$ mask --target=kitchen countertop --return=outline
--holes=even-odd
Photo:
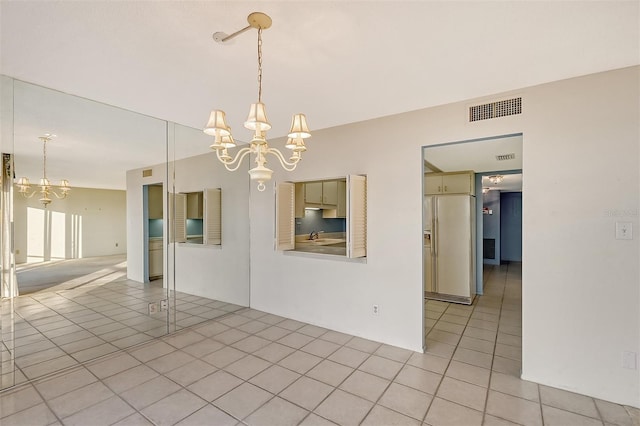
[[[346,256],[346,242],[342,242],[340,243],[330,244],[326,245],[306,244],[302,244],[296,243],[295,251],[323,254],[337,255]]]
[[[308,234],[296,235],[295,242],[295,248],[293,251],[310,253],[336,255],[339,256],[346,256],[346,236],[343,232],[329,233],[325,233],[321,232],[318,238],[311,240],[308,238]]]

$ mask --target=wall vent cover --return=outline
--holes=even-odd
[[[142,171],[142,176],[145,177],[151,177],[152,175],[152,169],[146,169]]]
[[[515,159],[515,153],[511,153],[507,154],[503,154],[497,155],[495,156],[497,161],[502,161]]]
[[[469,121],[471,122],[507,116],[521,114],[522,112],[522,97],[492,102],[480,105],[472,106],[469,109]]]

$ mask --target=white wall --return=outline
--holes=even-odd
[[[23,263],[27,261],[27,256],[43,256],[46,260],[50,258],[67,259],[122,254],[126,252],[127,235],[126,230],[126,200],[125,191],[73,187],[67,198],[59,200],[52,195],[53,202],[45,209],[39,201],[39,194],[25,200],[14,186],[14,240],[16,255],[16,263]],[[51,224],[45,227],[44,218]]]
[[[523,378],[629,405],[640,406],[639,371],[622,369],[622,351],[640,352],[638,208],[639,196],[639,116],[638,103],[640,66],[532,87],[483,99],[431,108],[315,132],[304,160],[295,172],[285,173],[275,166],[274,181],[318,179],[360,173],[368,175],[368,256],[366,264],[286,255],[273,251],[274,197],[271,188],[261,194],[251,187],[251,307],[414,350],[422,350],[422,323],[421,146],[522,132],[524,136],[523,237]],[[468,106],[513,95],[523,97],[523,114],[468,124]],[[615,220],[632,222],[637,231],[632,241],[614,240]],[[380,314],[372,314],[372,304],[380,305]],[[623,217],[611,217],[612,212],[622,212]]]
[[[640,407],[640,378],[638,371],[622,369],[622,351],[640,352],[639,232],[635,232],[633,240],[615,240],[615,221],[631,222],[636,231],[640,231],[638,219],[639,214],[640,66],[537,87],[527,92],[527,118],[524,130],[523,255],[523,378],[634,406]]]
[[[171,178],[168,187],[170,191],[175,184],[175,192],[190,192],[201,191],[207,188],[222,188],[222,245],[218,247],[190,244],[167,245],[166,219],[164,234],[170,268],[165,264],[165,284],[173,278],[173,263],[175,247],[175,290],[186,293],[245,306],[249,306],[249,186],[246,166],[235,172],[227,172],[212,152],[175,162],[175,180]],[[153,166],[153,178],[142,178],[142,169],[127,172],[128,230],[129,234],[128,257],[128,278],[138,281],[144,281],[144,247],[143,200],[142,191],[143,185],[154,183],[166,183],[166,165]],[[168,212],[165,207],[165,220]]]

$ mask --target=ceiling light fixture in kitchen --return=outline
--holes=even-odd
[[[504,176],[500,175],[491,175],[493,176],[489,176],[488,178],[491,183],[495,185],[501,183],[503,180]]]
[[[213,110],[204,130],[206,134],[214,136],[214,142],[210,147],[216,151],[218,160],[222,162],[227,170],[234,171],[238,169],[244,158],[249,154],[255,154],[255,167],[249,170],[250,179],[258,181],[258,191],[264,191],[265,187],[264,182],[271,179],[273,171],[265,166],[267,154],[272,154],[278,159],[284,169],[288,171],[294,170],[302,157],[302,153],[307,150],[303,139],[311,137],[305,115],[300,113],[293,116],[292,124],[285,147],[292,150],[292,155],[287,162],[284,155],[277,149],[269,147],[266,138],[266,131],[272,127],[266,116],[265,105],[262,101],[262,31],[271,27],[272,21],[268,15],[260,12],[254,12],[247,17],[248,26],[230,35],[219,32],[214,33],[213,37],[215,41],[223,43],[252,28],[257,29],[258,81],[258,102],[252,104],[244,127],[254,132],[250,146],[240,149],[233,159],[228,152],[228,148],[235,148],[236,144],[231,134],[231,130],[226,121],[225,112],[221,110]]]
[[[52,202],[50,195],[52,194],[61,199],[66,198],[71,189],[69,185],[69,181],[65,179],[61,180],[60,185],[52,185],[47,177],[46,168],[47,156],[46,147],[47,143],[57,136],[48,133],[38,138],[43,142],[43,173],[37,188],[33,183],[32,185],[27,177],[22,177],[15,183],[18,187],[18,192],[25,198],[31,198],[38,192],[42,195],[39,200],[45,208]],[[61,193],[56,192],[57,188]]]

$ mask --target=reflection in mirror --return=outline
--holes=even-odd
[[[13,168],[13,79],[0,75],[0,146],[2,154],[2,172],[1,179],[2,193],[0,197],[0,389],[13,385],[15,381],[15,363],[13,313],[13,297],[15,293],[15,260],[12,250],[12,242],[10,237],[12,224],[13,200],[12,190]]]
[[[167,315],[155,316],[149,314],[149,303],[166,298],[166,288],[128,276],[127,266],[129,251],[139,249],[127,233],[127,214],[126,171],[150,163],[163,163],[166,158],[166,125],[164,121],[20,81],[13,81],[13,152],[16,177],[28,176],[32,183],[38,183],[43,174],[43,152],[40,137],[46,133],[58,135],[46,145],[46,177],[54,183],[64,178],[71,182],[72,188],[67,197],[61,199],[51,196],[51,203],[43,204],[38,193],[30,199],[14,190],[14,250],[17,267],[17,297],[13,298],[15,314],[15,384],[45,375],[165,334],[168,330]]]
[[[154,277],[153,284],[162,285],[168,292],[169,323],[170,332],[194,325],[238,310],[249,305],[249,242],[248,215],[249,181],[247,173],[229,173],[219,164],[210,148],[212,138],[204,134],[201,130],[168,123],[168,163],[150,163],[127,172],[127,199],[128,235],[130,246],[147,244],[151,250],[130,249],[128,257],[129,278],[144,282]],[[165,242],[160,248],[166,252],[161,278],[151,272],[159,240]],[[165,208],[161,214],[153,211],[153,187],[163,187],[162,197]],[[159,227],[157,220],[163,221]],[[144,197],[145,188],[148,195]]]
[[[521,291],[520,286],[521,258],[505,257],[504,247],[508,243],[515,247],[521,242],[522,134],[517,134],[448,144],[429,146],[423,149],[424,188],[423,195],[423,273],[425,342],[427,347],[438,347],[438,343],[449,339],[458,341],[464,333],[467,339],[477,343],[475,349],[480,350],[484,338],[494,343],[501,309],[513,309],[510,325],[517,334],[521,309]],[[519,217],[519,236],[516,221],[510,229],[501,225],[501,200],[504,207],[509,202],[510,219]],[[489,176],[503,176],[502,182],[490,182]],[[481,318],[489,322],[484,330],[483,324],[474,322]],[[515,208],[514,199],[520,199],[520,208]],[[442,351],[448,345],[440,344]]]
[[[169,280],[175,279],[175,283],[169,286],[174,292],[172,302],[178,315],[175,320],[176,328],[190,326],[249,306],[249,207],[248,203],[250,187],[248,172],[249,164],[242,165],[236,173],[229,172],[217,161],[215,153],[209,148],[214,139],[200,130],[172,123],[169,132],[169,154],[171,169],[168,179],[169,203],[168,207],[169,213],[168,234],[178,236],[184,228],[184,238],[168,238],[169,266]]]

